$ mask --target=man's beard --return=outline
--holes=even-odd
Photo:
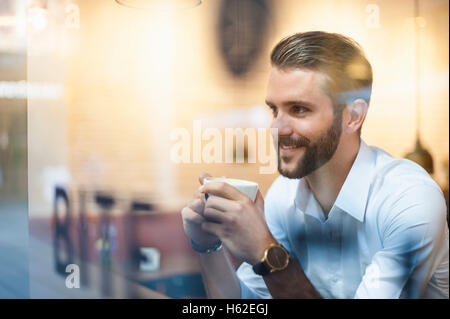
[[[282,176],[292,179],[298,179],[308,175],[328,162],[334,154],[338,146],[342,130],[341,124],[342,120],[342,113],[340,114],[335,114],[333,121],[327,131],[318,138],[316,142],[311,143],[310,140],[304,137],[297,138],[285,137],[280,136],[278,142],[278,170]],[[283,169],[281,163],[283,157],[286,158],[290,157],[280,155],[280,148],[283,143],[289,145],[302,146],[306,147],[305,153],[302,157],[296,164],[295,168],[291,171]]]

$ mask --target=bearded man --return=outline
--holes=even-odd
[[[449,269],[448,264],[449,243],[445,200],[439,187],[421,167],[408,160],[394,158],[379,148],[368,146],[361,138],[361,129],[367,113],[372,88],[372,69],[360,46],[353,40],[340,34],[321,32],[296,33],[280,41],[271,52],[272,67],[268,82],[266,102],[273,112],[272,128],[278,129],[278,169],[281,175],[274,181],[264,199],[259,191],[254,202],[241,192],[226,183],[210,182],[200,187],[194,197],[182,211],[184,227],[194,249],[198,254],[208,297],[214,298],[448,298]],[[243,261],[236,272],[222,246]],[[201,174],[200,183],[207,174]]]

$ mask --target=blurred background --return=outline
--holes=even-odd
[[[198,160],[196,150],[205,146],[212,138],[195,129],[218,128],[222,138],[226,128],[262,128],[270,126],[271,114],[264,104],[267,81],[270,70],[269,52],[280,39],[296,32],[319,30],[342,33],[353,38],[361,44],[372,65],[374,76],[372,99],[361,136],[367,144],[380,147],[396,157],[408,157],[426,168],[445,193],[448,203],[449,111],[449,1],[439,0],[307,0],[20,0],[0,0],[0,298],[205,298],[198,262],[183,231],[180,211],[198,187],[198,174],[204,170],[214,176],[224,176],[257,181],[264,195],[279,173],[260,174],[261,159],[251,163],[248,156],[257,149],[247,141],[221,145],[222,151],[234,153],[232,162]],[[174,133],[180,129],[188,134],[187,161],[173,161]],[[244,148],[244,163],[237,161],[240,146]]]

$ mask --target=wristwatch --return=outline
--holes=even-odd
[[[290,257],[286,249],[281,245],[277,243],[273,243],[265,250],[264,255],[260,262],[253,266],[253,271],[259,275],[264,276],[273,272],[278,271],[285,269],[288,265]]]

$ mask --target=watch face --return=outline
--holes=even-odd
[[[271,268],[278,269],[284,269],[287,265],[289,260],[289,256],[286,250],[283,248],[279,246],[273,246],[268,249],[267,254],[267,262]]]

